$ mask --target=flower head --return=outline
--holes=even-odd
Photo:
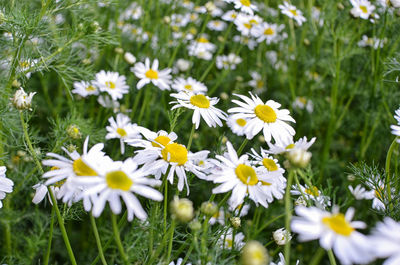
[[[144,64],[141,62],[136,63],[134,67],[131,68],[131,71],[141,80],[137,84],[137,89],[140,89],[147,84],[151,83],[153,84],[162,90],[170,90],[171,74],[170,76],[171,69],[167,68],[168,69],[158,70],[159,62],[156,58],[150,66],[150,59],[146,58]]]
[[[36,92],[31,92],[28,94],[26,93],[22,87],[21,86],[15,93],[12,99],[11,100],[14,106],[19,110],[27,110],[25,109],[31,110],[32,99]]]

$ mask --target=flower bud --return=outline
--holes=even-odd
[[[245,265],[267,265],[269,262],[269,257],[266,249],[262,244],[257,241],[249,241],[244,247],[242,251],[242,257],[241,255],[242,264]]]
[[[230,221],[232,225],[235,229],[239,228],[241,225],[241,221],[240,217],[232,217],[231,216]]]
[[[212,216],[218,212],[218,207],[215,203],[207,201],[208,202],[203,202],[201,206],[201,210],[204,214],[208,216]]]
[[[287,158],[291,164],[293,166],[297,167],[302,168],[306,167],[309,163],[312,155],[311,152],[298,148],[294,148],[287,153]]]
[[[289,232],[284,228],[281,228],[273,232],[273,236],[274,240],[275,241],[277,245],[284,245],[289,242],[292,238]]]
[[[296,206],[307,206],[307,203],[305,199],[301,196],[299,197],[298,197],[294,203]]]
[[[181,222],[188,222],[193,219],[194,215],[193,203],[190,200],[185,198],[181,199],[176,196],[175,196],[173,200],[170,205],[171,215],[172,213],[172,218],[177,220]]]
[[[80,131],[77,125],[73,124],[71,125],[69,125],[67,129],[67,135],[71,138],[76,140],[81,138],[81,136],[82,136]]]
[[[190,61],[189,61],[182,59],[178,59],[176,63],[176,65],[179,70],[179,71],[184,72],[188,70],[189,70],[190,66]]]
[[[200,222],[196,219],[194,220],[192,220],[189,224],[189,228],[194,231],[196,231],[200,230],[202,226]]]
[[[113,50],[118,54],[123,54],[124,52],[124,51],[121,47],[117,47]]]
[[[124,55],[124,57],[125,61],[129,63],[130,64],[134,64],[136,62],[136,58],[132,53],[128,52],[127,51]]]
[[[29,95],[25,92],[23,88],[21,87],[20,89],[16,91],[13,98],[11,98],[11,100],[14,106],[19,110],[24,110],[28,109],[29,110],[33,110],[29,107],[31,107],[32,99],[36,92],[33,92],[29,93]]]

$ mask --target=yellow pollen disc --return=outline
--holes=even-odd
[[[258,179],[255,171],[252,167],[244,164],[240,164],[236,167],[235,172],[236,175],[244,184],[249,185],[255,185],[258,183]]]
[[[205,37],[200,37],[197,41],[197,42],[204,43],[208,43],[209,42],[208,39],[204,38]]]
[[[85,88],[87,92],[88,90],[90,92],[91,91],[95,91],[96,89],[94,86],[90,85]]]
[[[198,165],[201,166],[205,165],[205,163],[202,159],[201,161],[199,161]]]
[[[73,168],[74,173],[78,176],[97,176],[97,173],[84,162],[83,162],[82,158],[79,158],[74,161],[72,166]]]
[[[197,34],[197,29],[193,27],[189,28],[189,33],[193,34],[193,35]]]
[[[245,23],[243,24],[246,28],[251,29],[252,27],[253,26],[249,23]]]
[[[273,123],[276,121],[277,117],[276,113],[275,112],[272,108],[267,105],[257,105],[254,110],[255,113],[258,118],[267,123]]]
[[[362,5],[359,6],[359,7],[363,13],[368,13],[367,7]]]
[[[265,158],[262,161],[262,163],[267,170],[268,168],[268,171],[274,171],[278,170],[278,166],[277,165],[274,161],[273,159]]]
[[[110,81],[106,81],[105,83],[107,87],[111,89],[115,89],[116,86],[114,82]]]
[[[191,91],[193,90],[192,85],[188,84],[184,86],[185,89]]]
[[[272,184],[268,182],[262,181],[260,181],[262,185],[267,186],[271,186]]]
[[[54,166],[50,168],[50,171],[57,170],[61,168]]]
[[[169,137],[162,135],[159,136],[154,139],[154,142],[152,142],[152,146],[155,147],[160,147],[158,148],[164,147],[171,141]]]
[[[330,217],[326,217],[322,218],[322,223],[331,229],[335,232],[335,233],[346,236],[350,236],[351,234],[355,229],[345,220],[345,216],[343,214],[339,213],[337,214],[331,215]]]
[[[131,30],[132,35],[133,33],[135,36],[138,32],[138,30],[134,28]]]
[[[268,28],[264,31],[264,35],[273,35],[274,34],[274,30],[272,28]]]
[[[170,143],[165,146],[165,147],[161,152],[163,159],[168,162],[176,163],[180,166],[185,164],[187,162],[188,158],[188,150],[183,145],[175,143]]]
[[[133,181],[128,177],[126,173],[120,170],[116,171],[113,171],[106,174],[106,181],[108,186],[113,189],[119,189],[124,191],[128,191],[133,184]]]
[[[199,95],[195,95],[190,97],[190,102],[191,104],[200,108],[209,108],[210,104],[210,101],[204,95],[200,94]]]
[[[123,137],[127,136],[127,132],[122,128],[117,128],[117,130],[116,130],[118,134],[122,137]]]
[[[302,104],[306,104],[307,103],[307,99],[304,97],[299,97],[298,99]]]
[[[258,24],[258,22],[254,19],[250,19],[249,22],[251,24]]]
[[[251,4],[250,0],[240,0],[240,3],[245,6],[250,7]]]
[[[158,79],[158,72],[151,69],[149,69],[145,74],[146,77],[150,79]]]
[[[216,218],[218,218],[220,216],[220,212],[218,211],[211,217]]]
[[[315,197],[318,197],[320,194],[318,188],[314,186],[310,187],[312,188],[308,188],[304,190],[304,192]]]
[[[54,187],[60,187],[65,183],[66,179],[62,180],[61,180],[53,184]]]
[[[294,148],[296,146],[294,144],[291,144],[287,145],[285,149],[287,150],[290,149]]]
[[[236,13],[232,13],[231,16],[231,18],[236,19],[237,18],[237,14]]]
[[[257,88],[262,88],[264,86],[264,82],[260,80],[258,80],[256,84]]]
[[[247,123],[245,119],[240,118],[236,120],[236,122],[239,126],[244,127],[246,124]]]
[[[74,133],[79,133],[79,129],[75,127],[72,129]]]
[[[19,63],[20,65],[20,67],[25,68],[29,67],[29,62],[25,61],[23,61]]]
[[[289,10],[294,16],[298,16],[297,10],[296,9],[293,9]]]

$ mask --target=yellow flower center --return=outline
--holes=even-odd
[[[191,27],[190,29],[189,27],[189,33],[194,35],[197,34],[197,29],[195,27]]]
[[[94,86],[90,85],[85,88],[87,92],[88,91],[91,92],[91,91],[95,91],[96,89]]]
[[[193,90],[192,85],[188,84],[184,86],[185,89],[191,91]]]
[[[197,95],[195,95],[190,97],[190,103],[195,106],[201,108],[209,108],[210,104],[210,102],[207,98],[207,97],[201,94]]]
[[[232,248],[233,244],[233,243],[232,239],[228,238],[225,239],[225,240],[227,247],[228,248]]]
[[[20,64],[20,67],[24,68],[28,68],[30,65],[28,61],[22,61],[18,64]]]
[[[246,28],[251,29],[252,27],[253,26],[249,23],[245,23],[243,24]]]
[[[249,185],[255,185],[258,183],[258,179],[255,171],[252,167],[244,164],[240,164],[236,167],[235,172],[236,175],[244,184]]]
[[[64,179],[59,181],[58,181],[53,184],[54,187],[61,187],[66,181],[66,179]]]
[[[240,3],[245,6],[248,7],[250,7],[251,3],[250,0],[240,0]]]
[[[246,124],[247,123],[245,119],[240,118],[236,120],[236,122],[239,126],[244,127]]]
[[[304,192],[315,197],[317,197],[321,194],[320,193],[317,187],[313,186],[310,188],[308,188],[304,190]]]
[[[262,163],[267,170],[268,168],[268,171],[274,171],[278,170],[278,166],[277,165],[274,161],[273,159],[265,158],[263,158]]]
[[[116,170],[118,171],[113,171],[106,174],[106,181],[108,186],[112,189],[119,189],[124,191],[128,191],[133,184],[133,182],[128,176],[126,173],[120,170]]]
[[[359,7],[363,13],[368,13],[368,10],[366,6],[360,5]]]
[[[291,149],[295,147],[295,146],[292,142],[292,144],[287,145],[285,149],[287,149],[285,150]]]
[[[208,39],[204,38],[205,37],[200,37],[197,41],[197,42],[204,43],[208,43],[209,42]]]
[[[345,220],[345,216],[343,214],[339,213],[338,214],[330,215],[332,216],[322,218],[322,223],[331,229],[335,232],[335,233],[346,236],[350,236],[351,234],[355,229]]]
[[[291,12],[295,17],[298,16],[297,10],[296,9],[292,9],[288,11]]]
[[[268,28],[264,31],[264,35],[273,35],[274,34],[274,30],[272,28]]]
[[[127,134],[126,130],[125,130],[122,128],[117,128],[116,132],[122,137],[123,137],[127,136]]]
[[[272,108],[267,105],[262,105],[260,104],[255,107],[254,111],[257,117],[263,121],[267,123],[272,123],[276,121],[277,117],[276,113],[275,112]]]
[[[74,161],[72,166],[73,168],[74,173],[78,176],[97,176],[97,173],[82,160],[82,158],[79,158]]]
[[[107,87],[111,89],[115,89],[116,86],[114,82],[110,81],[106,81],[105,83]]]
[[[158,72],[151,69],[149,69],[145,74],[146,77],[150,79],[158,79]]]
[[[160,148],[164,147],[171,141],[169,137],[162,135],[159,136],[154,139],[154,142],[151,143],[153,147],[158,147]]]
[[[307,103],[307,99],[304,97],[299,97],[298,99],[301,103],[305,105]]]
[[[264,86],[264,82],[262,80],[258,80],[256,84],[257,89],[258,88],[262,88]]]
[[[383,200],[382,196],[384,187],[380,187],[376,189],[375,190],[375,197],[382,201],[383,201]]]
[[[161,152],[163,159],[168,162],[176,163],[180,166],[185,164],[187,162],[188,158],[188,150],[183,145],[175,143],[170,143],[172,144],[167,144],[163,150]]]
[[[268,182],[264,181],[260,181],[262,185],[267,186],[271,186],[272,184]]]

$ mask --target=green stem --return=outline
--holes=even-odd
[[[334,255],[332,251],[332,249],[331,249],[327,251],[330,262],[331,265],[336,265],[336,261]]]
[[[285,212],[286,216],[285,221],[285,227],[288,233],[289,235],[291,231],[290,229],[290,225],[292,214],[292,204],[291,200],[290,193],[291,188],[295,172],[294,170],[290,170],[289,173],[286,189],[285,196]],[[289,241],[286,245],[285,243],[284,252],[285,260],[285,264],[290,264],[290,249],[291,245]]]
[[[393,209],[392,199],[391,192],[391,183],[390,185],[391,179],[390,169],[391,157],[394,150],[397,145],[397,137],[396,137],[391,144],[388,151],[386,158],[385,167],[386,179],[385,183],[388,197],[389,201],[389,208],[391,212]]]
[[[123,260],[125,265],[129,265],[128,258],[125,252],[120,238],[120,234],[119,229],[117,224],[116,215],[112,213],[111,214],[111,218],[113,230],[115,242],[116,242],[118,249]]]
[[[52,190],[48,187],[48,191],[50,195],[53,206],[55,209],[60,228],[62,235],[70,260],[73,265],[77,265],[69,240],[64,224],[64,220],[60,213],[55,197]],[[34,149],[30,140],[30,139],[27,128],[22,111],[19,112],[22,127],[24,132],[25,140],[28,146],[29,151],[31,154],[40,173],[40,174],[44,174],[44,171],[41,165]]]
[[[255,235],[259,234],[261,232],[271,224],[277,220],[285,216],[287,214],[285,213],[286,214],[282,214],[270,220],[264,224],[263,224],[261,228],[260,228],[256,231]]]
[[[167,177],[169,173],[169,168],[165,177],[164,190],[164,203],[163,216],[163,220],[164,234],[166,234],[167,226],[167,217],[168,199],[168,182]]]
[[[49,260],[50,256],[52,242],[53,234],[54,221],[55,211],[55,207],[52,207],[51,216],[50,228],[49,235],[48,246],[46,254],[44,258],[44,265],[48,265]]]
[[[203,230],[201,240],[201,249],[202,259],[207,257],[207,239],[209,223],[210,217],[206,217],[204,220],[203,225]],[[204,262],[205,265],[207,263],[205,259]],[[225,240],[224,241],[225,243]]]
[[[193,124],[192,127],[190,135],[187,146],[187,150],[189,151],[191,146],[194,133],[195,129],[195,124]]]
[[[172,217],[172,220],[170,228],[170,235],[168,247],[167,259],[167,263],[171,262],[170,261],[171,254],[172,250],[172,246],[174,234],[175,226],[175,221]]]
[[[103,265],[107,265],[107,263],[104,256],[103,251],[103,250],[100,238],[96,224],[95,220],[92,214],[90,212],[90,219],[94,235],[95,235],[96,242],[100,257],[101,260]]]
[[[246,137],[245,139],[242,143],[238,150],[237,155],[240,156],[243,150],[248,142],[248,140]]]
[[[308,264],[311,265],[318,265],[325,254],[325,250],[324,249],[320,247],[316,252],[311,260],[312,261]]]

